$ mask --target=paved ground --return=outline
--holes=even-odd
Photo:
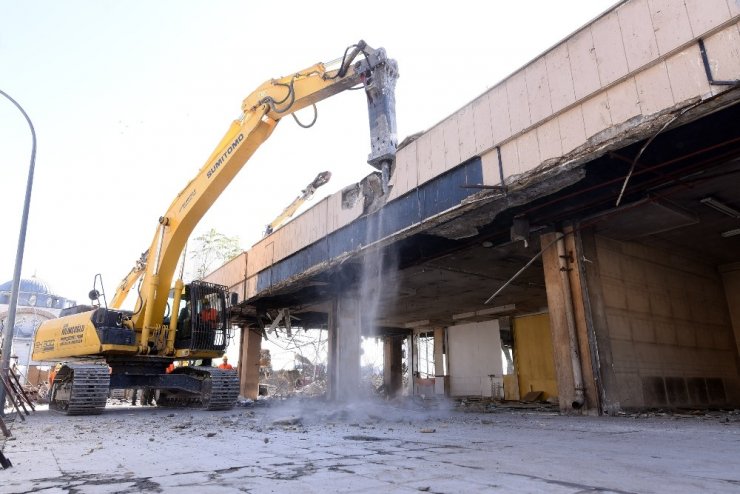
[[[66,417],[41,409],[24,422],[11,423],[15,439],[6,443],[5,452],[15,467],[0,472],[0,493],[220,492],[292,492],[302,494],[336,492],[434,492],[438,493],[519,492],[577,493],[586,492],[648,493],[653,492],[740,492],[740,412],[718,413],[697,417],[676,416],[636,417],[566,417],[553,413],[498,409],[490,413],[468,413],[411,406],[368,404],[330,408],[318,402],[286,402],[266,407],[237,408],[228,412],[175,411],[150,407],[111,406],[102,416]]]

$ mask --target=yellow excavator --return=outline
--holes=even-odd
[[[280,119],[345,90],[363,86],[367,99],[371,138],[371,152],[367,160],[387,178],[393,165],[397,145],[394,90],[398,72],[396,62],[388,58],[382,48],[374,49],[362,41],[346,49],[342,57],[332,62],[319,63],[288,76],[267,81],[243,100],[240,117],[233,122],[205,164],[177,196],[159,221],[153,241],[118,287],[109,305],[96,284],[90,294],[93,304],[77,306],[64,310],[58,319],[46,321],[36,330],[32,360],[59,363],[49,394],[50,408],[71,415],[97,414],[104,410],[110,389],[141,389],[158,392],[157,406],[181,406],[220,410],[232,408],[238,398],[239,384],[236,371],[210,367],[210,360],[223,355],[231,335],[229,308],[237,299],[230,297],[225,286],[199,281],[185,284],[182,279],[184,257],[174,284],[173,279],[188,238],[199,221],[259,146],[268,139]],[[124,310],[120,307],[138,281],[137,295],[134,310]],[[196,360],[206,364],[181,366],[166,372],[172,362]]]

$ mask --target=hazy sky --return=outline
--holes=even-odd
[[[404,2],[379,0],[368,3],[285,1],[279,2],[215,1],[0,1],[0,87],[22,104],[35,125],[38,142],[36,169],[22,276],[36,275],[47,282],[56,293],[85,303],[95,274],[101,272],[109,297],[154,236],[157,221],[176,195],[197,172],[240,111],[241,100],[264,81],[340,57],[346,47],[362,38],[374,47],[382,46],[398,62],[400,74],[396,94],[399,139],[429,128],[614,4],[616,0]],[[370,147],[364,94],[351,90],[318,104],[318,123],[309,130],[299,128],[290,118],[283,121],[202,220],[192,236],[213,228],[224,234],[238,237],[245,250],[260,238],[264,228],[320,171],[331,170],[333,178],[312,201],[355,182],[374,170],[365,163]],[[30,132],[22,116],[12,104],[0,96],[0,197],[3,203],[0,236],[0,283],[12,278],[31,147]]]

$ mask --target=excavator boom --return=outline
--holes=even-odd
[[[39,361],[67,361],[55,377],[50,396],[50,407],[68,413],[99,413],[105,405],[105,387],[159,389],[161,402],[172,405],[194,403],[211,410],[232,407],[238,393],[238,380],[234,371],[220,371],[209,366],[210,359],[223,356],[230,334],[225,287],[200,281],[183,284],[182,274],[173,282],[178,261],[193,230],[204,215],[261,144],[268,139],[279,121],[284,117],[343,91],[362,84],[367,97],[372,149],[367,162],[382,171],[386,181],[393,163],[397,141],[396,134],[394,88],[398,73],[395,61],[388,59],[383,48],[374,49],[361,41],[347,49],[341,59],[326,64],[319,63],[285,77],[266,81],[242,101],[240,118],[233,121],[216,147],[193,179],[188,182],[159,219],[152,242],[117,288],[110,307],[76,306],[59,318],[44,322],[36,332],[32,359]],[[170,374],[163,374],[168,365],[177,360],[204,359],[204,367],[183,367]],[[119,309],[137,280],[140,284],[134,311]],[[305,192],[309,195],[320,185],[321,175]],[[89,388],[97,391],[88,396],[78,390]],[[179,310],[181,300],[185,300],[183,311]]]
[[[368,102],[372,148],[370,162],[380,168],[380,161],[391,162],[396,144],[393,92],[397,70],[395,62],[387,58],[383,49],[372,49],[361,41],[345,54],[338,67],[331,69],[321,62],[289,76],[267,81],[243,100],[241,117],[234,121],[197,175],[177,196],[164,215],[160,218],[157,232],[150,247],[140,305],[135,310],[134,327],[143,329],[142,341],[147,341],[148,329],[161,322],[177,262],[187,240],[197,223],[260,145],[268,138],[281,118],[359,84],[365,85]],[[117,292],[113,299],[120,300]]]

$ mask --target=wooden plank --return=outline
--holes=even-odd
[[[10,375],[12,378],[11,386],[12,384],[16,390],[16,392],[20,398],[22,398],[25,403],[28,404],[32,411],[35,411],[35,408],[31,400],[23,388],[21,384],[17,374],[11,369],[10,371]]]
[[[12,388],[9,384],[5,376],[0,373],[0,380],[5,390],[6,394],[6,398],[13,406],[16,410],[20,418],[24,421],[26,420],[23,414],[20,409],[18,401],[15,396]],[[5,406],[2,403],[0,406]]]
[[[5,437],[12,437],[12,435],[10,431],[3,420],[2,416],[0,416],[0,429]]]

